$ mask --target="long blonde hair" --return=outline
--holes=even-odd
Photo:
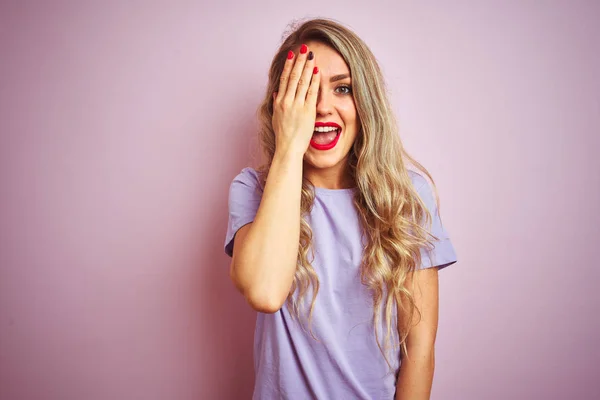
[[[403,355],[407,356],[406,341],[410,326],[405,326],[400,336],[394,325],[395,312],[399,310],[412,321],[416,309],[413,295],[414,285],[407,287],[408,278],[421,262],[420,248],[430,251],[433,247],[431,239],[439,239],[429,233],[432,217],[413,186],[405,161],[409,162],[427,175],[435,188],[433,180],[428,171],[405,151],[399,138],[397,124],[386,93],[384,79],[375,57],[367,46],[355,33],[334,20],[320,18],[296,23],[275,54],[269,72],[265,96],[257,112],[259,123],[259,138],[266,160],[258,169],[261,185],[263,189],[275,151],[275,134],[272,127],[273,105],[272,93],[277,90],[281,73],[289,50],[309,41],[315,41],[328,45],[339,53],[349,67],[353,85],[353,95],[361,127],[348,157],[348,170],[358,189],[355,193],[354,202],[361,224],[363,237],[367,238],[361,263],[361,280],[373,294],[375,336],[379,347],[390,367],[384,348],[401,349]],[[313,296],[308,319],[310,323],[319,287],[319,279],[308,258],[312,245],[312,230],[306,220],[311,210],[315,196],[314,186],[304,177],[301,192],[301,222],[298,261],[294,279],[286,304],[294,316],[299,317],[305,293],[312,287]],[[386,331],[383,349],[379,338],[378,327],[381,319],[378,311],[382,311]]]

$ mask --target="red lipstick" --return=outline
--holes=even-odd
[[[342,129],[337,123],[331,122],[316,122],[314,127],[333,127],[337,128],[337,134],[335,138],[331,143],[325,144],[319,144],[315,142],[311,139],[310,144],[312,147],[318,150],[328,150],[334,148],[339,140],[341,133]]]

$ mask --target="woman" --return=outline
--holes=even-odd
[[[422,175],[407,168],[406,162],[412,162],[431,179],[429,173],[403,150],[376,59],[362,40],[349,29],[330,19],[315,19],[303,23],[286,38],[272,61],[266,95],[259,111],[261,142],[267,162],[257,170],[246,167],[232,182],[229,195],[229,222],[224,251],[232,257],[230,277],[257,314],[254,351],[256,380],[253,399],[428,399],[434,371],[434,347],[438,315],[438,269],[456,262],[455,251],[441,223],[431,187]]]

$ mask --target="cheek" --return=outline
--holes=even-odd
[[[353,100],[351,99],[340,103],[338,109],[340,114],[346,125],[356,125],[356,116],[357,114],[355,105]]]

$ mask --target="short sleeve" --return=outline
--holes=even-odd
[[[444,227],[441,220],[436,203],[435,197],[431,186],[425,178],[415,173],[413,180],[414,185],[420,197],[430,212],[432,220],[431,233],[439,239],[433,242],[434,248],[430,251],[426,248],[421,249],[421,265],[419,269],[423,269],[433,267],[439,267],[440,270],[457,262],[457,258],[455,250],[448,233]]]
[[[259,179],[257,171],[249,167],[243,169],[234,179],[230,185],[228,202],[229,216],[224,248],[225,253],[232,258],[233,255],[234,238],[236,233],[240,228],[254,220],[259,207],[262,194],[259,184]]]

